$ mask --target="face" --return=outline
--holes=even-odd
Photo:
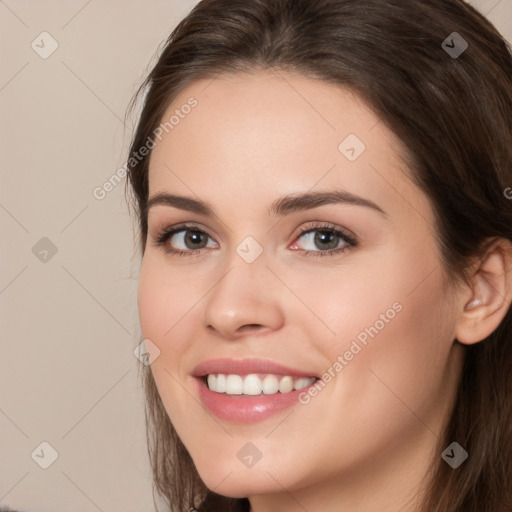
[[[160,134],[150,160],[148,234],[140,275],[138,298],[142,334],[161,352],[150,367],[167,412],[206,485],[218,493],[234,497],[305,493],[342,491],[341,481],[354,490],[371,480],[373,486],[400,475],[401,482],[416,482],[431,460],[434,443],[453,402],[462,356],[454,342],[454,306],[434,236],[434,215],[427,197],[408,180],[399,142],[364,102],[349,91],[325,82],[285,72],[261,71],[195,82],[177,97],[162,121],[177,117]]]

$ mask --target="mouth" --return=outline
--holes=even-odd
[[[233,374],[211,373],[203,377],[204,382],[210,391],[217,393],[229,395],[240,395],[251,396],[283,394],[304,389],[320,379],[314,377],[295,377],[291,375],[261,374],[254,373],[245,375]]]
[[[220,419],[235,423],[251,423],[264,420],[296,404],[299,400],[299,394],[303,393],[321,379],[316,375],[286,367],[282,365],[265,360],[247,359],[243,360],[221,359],[204,362],[194,369],[193,375],[197,384],[197,390],[200,400],[207,411]]]

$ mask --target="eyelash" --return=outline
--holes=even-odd
[[[341,254],[350,249],[358,245],[358,241],[346,232],[329,224],[316,224],[303,227],[294,236],[294,241],[311,232],[317,231],[336,235],[346,244],[343,248],[320,251],[297,250],[296,251],[309,257],[320,257],[331,256],[337,254]],[[191,257],[198,256],[202,249],[192,249],[188,250],[174,249],[164,245],[173,235],[182,231],[193,231],[205,235],[211,239],[210,235],[196,225],[192,224],[183,224],[161,230],[154,238],[154,245],[158,247],[163,247],[166,253],[182,257]]]

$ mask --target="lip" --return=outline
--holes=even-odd
[[[277,375],[296,377],[318,377],[310,373],[288,367],[268,360],[258,359],[216,359],[203,362],[194,368],[193,373],[197,386],[197,392],[202,403],[208,411],[219,419],[231,422],[245,424],[261,421],[297,404],[300,393],[307,392],[310,387],[315,385],[316,381],[304,388],[286,393],[278,393],[271,395],[262,394],[257,396],[243,395],[231,395],[211,391],[207,386],[205,376],[211,373],[233,374],[242,375],[267,373]]]
[[[288,367],[272,361],[263,359],[232,359],[224,358],[222,359],[215,359],[206,361],[196,366],[192,371],[192,375],[196,377],[203,377],[211,373],[233,374],[244,375],[256,373],[265,374],[271,374],[295,377],[312,377],[319,378],[319,376],[311,373]]]

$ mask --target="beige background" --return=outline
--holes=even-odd
[[[1,342],[0,377],[0,503],[31,512],[96,511],[152,512],[151,477],[146,452],[142,395],[133,351],[140,339],[136,303],[137,276],[139,261],[130,219],[124,200],[124,180],[101,200],[95,198],[92,190],[103,185],[124,163],[132,126],[123,124],[126,106],[163,40],[197,0],[106,1],[0,0],[1,65],[0,70],[1,145],[0,204],[0,308]],[[487,16],[512,41],[512,0],[475,0],[471,2]],[[46,441],[59,455],[46,470],[35,463],[48,461],[52,450],[39,444]],[[42,237],[47,237],[58,251],[53,253]],[[48,58],[42,58],[55,44],[59,46]]]

